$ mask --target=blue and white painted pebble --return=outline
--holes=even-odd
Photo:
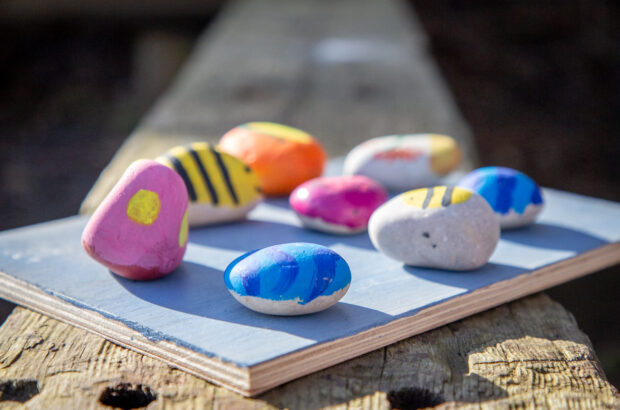
[[[351,272],[347,263],[340,255],[328,248],[317,244],[307,243],[288,243],[268,247],[247,253],[236,259],[227,267],[224,274],[225,284],[234,298],[249,309],[262,313],[277,315],[300,315],[321,311],[333,305],[347,293],[351,280]]]
[[[389,257],[413,266],[453,270],[469,270],[476,269],[487,263],[499,240],[500,228],[498,219],[489,205],[481,196],[467,189],[456,187],[437,186],[409,191],[395,197],[378,208],[371,217],[369,223],[369,235],[375,247]]]
[[[519,171],[509,168],[492,166],[477,169],[466,175],[457,185],[470,189],[484,197],[499,217],[501,227],[505,229],[521,227],[533,223],[543,207],[544,203],[540,188],[531,178]]]

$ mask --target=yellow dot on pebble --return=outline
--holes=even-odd
[[[188,214],[187,209],[182,220],[181,226],[179,232],[179,236],[178,241],[181,248],[186,244],[188,237]]]
[[[132,196],[128,203],[126,212],[129,218],[135,223],[143,225],[152,225],[157,219],[161,208],[161,204],[157,193],[152,191],[141,189]]]

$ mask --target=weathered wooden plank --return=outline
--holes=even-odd
[[[19,307],[0,329],[0,386],[6,386],[8,382],[23,386],[20,390],[28,407],[53,409],[76,408],[86,409],[104,407],[100,400],[120,407],[154,398],[149,408],[281,408],[301,409],[333,406],[337,408],[381,408],[436,405],[444,402],[444,407],[503,408],[513,407],[588,408],[614,408],[620,405],[618,391],[606,381],[588,338],[579,330],[574,318],[559,305],[544,295],[536,295],[495,309],[376,351],[277,388],[255,399],[247,399],[168,366],[161,362],[117,346],[99,337]],[[19,403],[5,400],[0,395],[0,406],[17,407]],[[27,381],[35,381],[36,390]],[[111,394],[115,389],[118,397]]]
[[[150,406],[175,408],[258,407],[314,408],[319,406],[382,408],[445,403],[446,407],[458,406],[489,407],[528,406],[610,408],[619,406],[618,392],[607,382],[586,336],[581,333],[570,314],[543,295],[528,298],[384,348],[280,387],[255,400],[245,399],[162,363],[111,344],[98,337],[24,309],[17,309],[0,330],[0,406],[16,407],[20,404],[7,398],[32,398],[24,403],[31,408],[98,408],[103,391],[108,404],[127,405],[126,401],[112,402],[116,386],[121,399],[157,397]],[[92,211],[126,167],[136,157],[152,157],[173,144],[194,139],[190,134],[204,135],[212,141],[235,124],[255,119],[281,121],[314,132],[334,155],[343,153],[352,143],[384,133],[432,130],[460,137],[471,162],[476,163],[467,130],[427,54],[422,33],[406,22],[400,2],[339,0],[321,3],[299,1],[249,0],[233,4],[197,45],[194,56],[177,82],[118,153],[83,205],[82,212]],[[170,133],[183,134],[177,139],[167,139]]]
[[[190,135],[182,141],[200,138],[215,142],[230,128],[250,120],[268,120],[285,123],[311,132],[322,142],[332,156],[345,154],[351,147],[366,139],[385,134],[429,131],[449,134],[458,139],[464,148],[466,169],[476,162],[475,150],[468,130],[426,50],[426,40],[415,19],[399,1],[355,0],[340,0],[319,4],[303,1],[248,0],[233,3],[198,42],[192,56],[176,81],[121,148],[83,203],[82,212],[92,212],[130,162],[141,157],[153,157],[178,142],[171,135]]]

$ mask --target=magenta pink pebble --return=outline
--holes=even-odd
[[[97,209],[89,221],[82,234],[82,245],[89,255],[118,275],[134,280],[147,280],[157,278],[172,272],[181,262],[186,249],[187,237],[187,218],[188,194],[182,178],[170,168],[151,160],[139,160],[130,165],[123,175]]]
[[[290,194],[289,203],[306,226],[315,229],[336,233],[353,233],[362,231],[367,228],[369,218],[373,212],[377,208],[387,200],[386,190],[378,183],[367,177],[359,175],[328,177],[315,178],[300,185]]]

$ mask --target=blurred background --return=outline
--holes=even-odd
[[[116,150],[168,84],[188,54],[195,39],[220,11],[224,1],[175,0],[135,0],[131,2],[0,0],[0,217],[0,231],[75,214],[91,186]],[[609,0],[507,1],[412,0],[408,3],[414,8],[430,40],[431,51],[464,116],[472,129],[482,165],[502,165],[520,169],[542,185],[620,202],[620,3]],[[620,387],[620,279],[618,267],[551,289],[548,293],[574,314],[581,328],[589,335],[611,382]],[[0,300],[0,323],[13,307]]]

